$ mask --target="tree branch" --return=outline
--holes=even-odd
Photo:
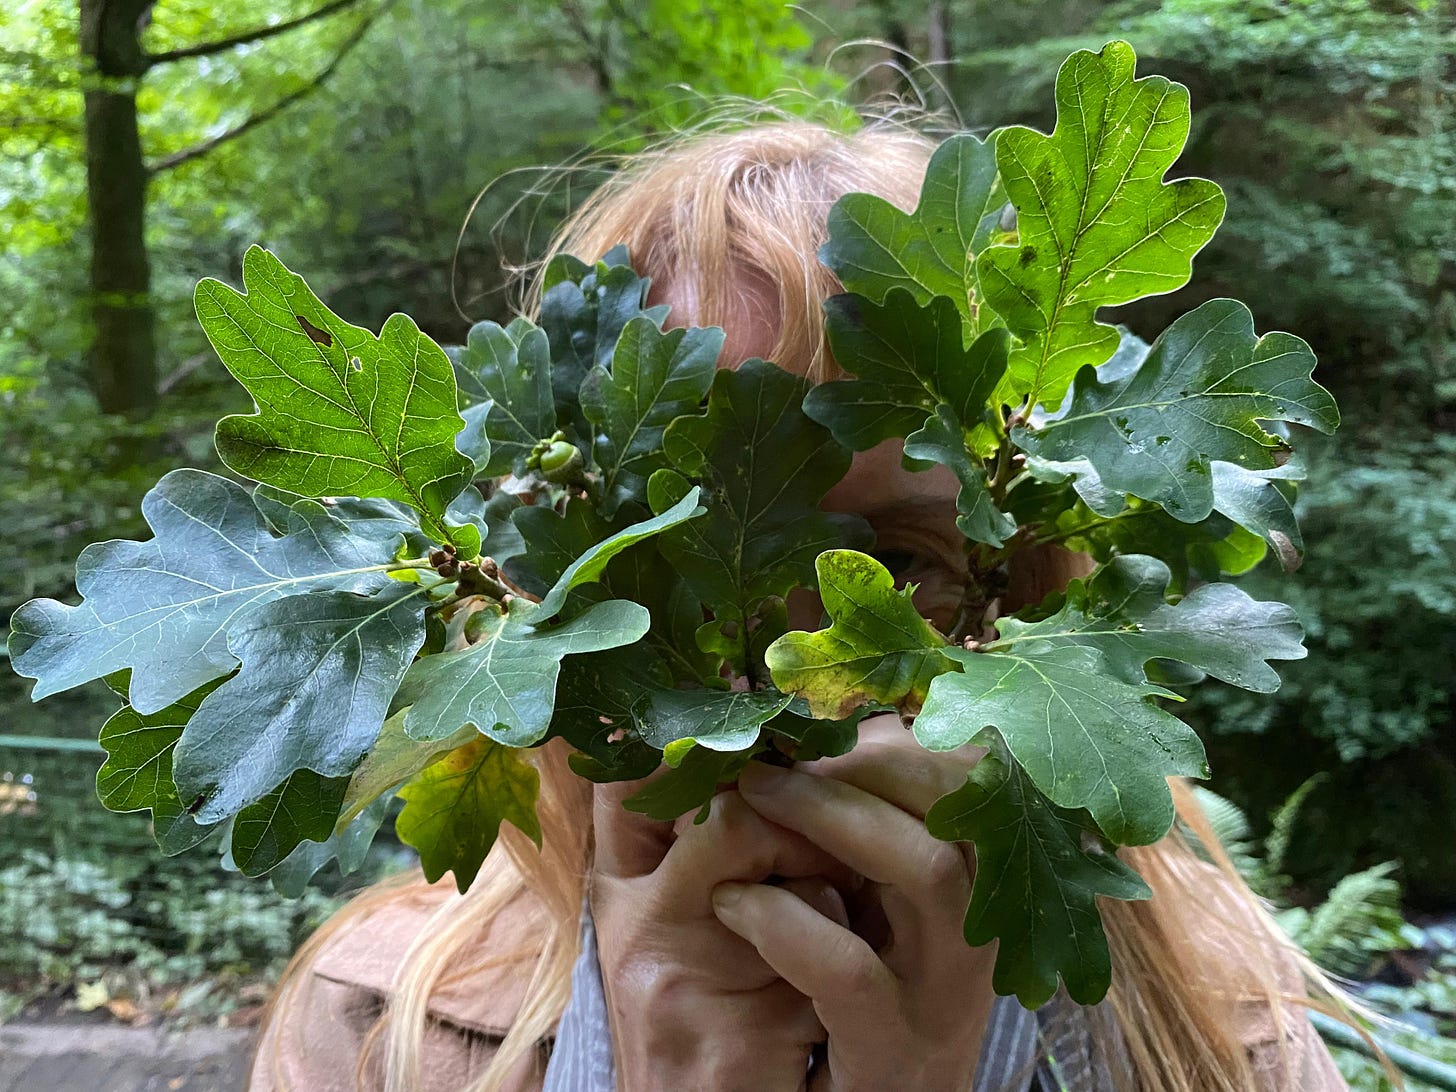
[[[326,17],[356,4],[360,0],[331,0],[320,8],[291,20],[269,26],[261,27],[221,40],[148,55],[146,59],[149,66],[185,59],[206,56],[229,50],[237,46],[265,40]]]
[[[354,48],[380,16],[392,6],[395,0],[386,0],[373,13],[365,17],[340,47],[326,67],[311,81],[229,129],[207,140],[165,156],[148,166],[149,174],[157,174],[207,154],[223,144],[237,138],[262,125],[323,86],[348,54]]]

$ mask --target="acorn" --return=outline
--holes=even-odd
[[[558,484],[566,484],[576,480],[585,464],[581,451],[573,444],[563,440],[556,440],[539,456],[539,469],[542,476],[548,481]]]

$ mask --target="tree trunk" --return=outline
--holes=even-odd
[[[147,172],[142,155],[136,108],[136,89],[149,64],[140,42],[141,27],[153,0],[80,0],[80,48],[87,67],[84,98],[86,163],[92,242],[90,285],[94,335],[91,364],[93,388],[102,412],[142,417],[153,411],[158,398],[154,310],[150,292],[150,271],[145,242]]]

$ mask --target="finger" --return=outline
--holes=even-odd
[[[818,877],[789,878],[776,886],[797,896],[818,912],[845,929],[850,927],[849,913],[843,896],[837,888],[826,880]]]
[[[964,856],[954,845],[935,839],[925,829],[922,821],[889,801],[836,779],[755,763],[740,775],[739,792],[752,808],[776,824],[798,832],[870,880],[911,892],[934,891],[936,899],[969,899],[970,881]]]
[[[757,884],[724,883],[713,890],[713,910],[723,925],[755,946],[766,963],[796,989],[809,997],[831,1040],[838,1034],[862,1036],[865,1028],[875,1026],[898,1000],[898,980],[862,938],[826,917],[791,892],[779,887]]]
[[[593,827],[595,843],[594,869],[606,875],[631,878],[650,874],[659,866],[675,839],[673,824],[652,819],[644,815],[626,810],[621,802],[662,774],[661,770],[647,778],[637,781],[596,784],[593,790]]]
[[[804,1045],[806,1062],[809,1047],[826,1039],[826,1031],[809,998],[779,975],[768,985],[741,994],[742,1001],[741,1012],[734,1029],[736,1035],[746,1044],[768,1040],[779,1042],[791,1035],[793,1041]]]
[[[872,738],[862,742],[847,755],[800,764],[794,768],[805,773],[834,778],[888,801],[922,820],[936,800],[963,787],[968,772],[985,752],[985,748],[967,747],[951,752],[931,753],[920,747],[908,733],[897,725],[895,729],[901,736]]]
[[[665,899],[707,913],[708,893],[715,884],[728,880],[758,882],[770,876],[795,877],[820,876],[850,888],[856,880],[847,864],[802,835],[770,822],[745,803],[738,791],[716,794],[710,805],[710,817],[702,824],[688,826],[667,852],[658,870]]]

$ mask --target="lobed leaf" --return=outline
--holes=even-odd
[[[746,691],[658,689],[650,692],[636,716],[637,727],[643,741],[664,753],[664,760],[672,767],[678,766],[690,747],[697,746],[721,752],[743,751],[757,740],[761,726],[789,707],[791,696],[771,691]]]
[[[642,540],[629,549],[613,555],[598,575],[599,586],[589,588],[578,584],[562,609],[562,618],[601,599],[627,599],[649,608],[654,622],[646,638],[657,654],[670,663],[676,676],[699,685],[717,678],[721,659],[701,653],[693,637],[703,618],[702,606],[651,541]],[[570,498],[561,514],[543,505],[520,510],[514,519],[526,548],[506,565],[507,577],[530,594],[544,596],[568,569],[574,560],[622,529],[628,509],[620,509],[611,522],[601,517],[598,509],[583,498]]]
[[[725,332],[717,328],[678,328],[663,332],[649,317],[639,316],[626,322],[611,359],[611,369],[593,367],[579,391],[582,411],[595,428],[592,457],[601,471],[601,513],[609,519],[623,501],[646,502],[646,479],[654,471],[668,464],[663,451],[663,433],[676,417],[697,412],[712,383]]]
[[[1168,590],[1181,595],[1193,581],[1215,581],[1223,574],[1238,575],[1248,571],[1264,559],[1267,548],[1258,536],[1216,513],[1197,523],[1182,523],[1155,505],[1132,496],[1123,509],[1110,518],[1094,513],[1082,500],[1063,509],[1054,521],[1038,530],[1038,538],[1045,534],[1068,549],[1087,553],[1101,563],[1132,553],[1156,556],[1173,574]],[[1228,463],[1213,463],[1215,469]]]
[[[651,279],[638,276],[630,267],[627,247],[618,244],[592,266],[567,255],[560,256],[547,268],[539,321],[550,342],[553,390],[559,416],[572,420],[587,434],[577,397],[587,374],[594,368],[609,369],[617,342],[627,323],[641,315],[659,327],[670,310],[667,305],[644,306]]]
[[[1130,44],[1114,40],[1098,52],[1077,51],[1063,63],[1056,80],[1057,122],[1050,136],[1022,126],[1000,131],[996,147],[1000,176],[1017,214],[1016,244],[992,246],[979,254],[975,267],[985,298],[1024,343],[1011,353],[1007,391],[1035,403],[1057,404],[1079,367],[1105,362],[1119,344],[1115,328],[1096,322],[1096,308],[1174,290],[1189,281],[1192,258],[1210,239],[1224,216],[1225,200],[1217,184],[1196,178],[1162,181],[1185,145],[1190,123],[1188,89],[1157,75],[1134,80],[1136,57]]]
[[[506,328],[489,321],[474,324],[467,335],[467,342],[454,363],[459,389],[469,403],[463,414],[467,429],[482,432],[488,440],[485,456],[476,465],[477,474],[487,477],[524,472],[526,458],[538,441],[550,437],[558,427],[552,388],[552,365],[546,333],[526,319],[517,317]]]
[[[364,865],[370,848],[386,815],[390,801],[389,797],[381,797],[374,800],[355,817],[323,842],[303,842],[268,873],[270,882],[278,893],[288,898],[300,897],[316,874],[332,861],[336,862],[340,876],[348,876],[356,872]]]
[[[174,759],[176,780],[182,796],[206,795],[206,803],[195,813],[204,821],[218,821],[261,798],[296,770],[309,769],[333,778],[350,774],[375,742],[405,672],[425,640],[424,588],[394,581],[371,597],[337,591],[282,597],[250,610],[230,627],[227,647],[241,663],[240,670],[204,699],[177,743]]]
[[[386,720],[368,753],[351,774],[335,829],[336,837],[379,798],[392,795],[392,791],[447,753],[474,739],[478,734],[473,727],[464,726],[451,735],[438,740],[423,741],[412,738],[404,730],[404,721],[408,708],[406,704]]]
[[[348,781],[345,777],[326,777],[304,768],[293,773],[280,785],[261,799],[239,811],[232,820],[230,851],[233,860],[241,871],[250,876],[262,875],[284,861],[305,841],[325,842],[333,833]]]
[[[198,844],[213,830],[215,823],[197,821],[189,804],[181,799],[173,777],[173,750],[185,726],[205,697],[219,684],[213,680],[163,710],[144,715],[128,704],[111,716],[101,728],[99,740],[108,757],[97,773],[96,790],[101,803],[111,811],[126,812],[151,809],[153,835],[164,853],[172,856]]]
[[[1167,832],[1175,816],[1166,777],[1209,775],[1202,744],[1188,726],[1147,699],[1178,697],[1161,687],[1124,681],[1100,652],[1086,646],[1032,647],[980,653],[949,646],[942,653],[959,663],[962,670],[937,676],[913,728],[918,741],[929,750],[952,750],[970,741],[986,726],[998,728],[1011,753],[1040,791],[1062,808],[1086,808],[1106,836],[1120,845],[1151,844]]]
[[[673,504],[648,519],[632,525],[593,545],[567,567],[535,608],[543,620],[559,612],[571,590],[579,585],[599,580],[610,560],[630,547],[702,516],[706,509],[699,504],[699,489],[693,488]]]
[[[719,370],[713,382],[706,416],[678,418],[665,432],[665,449],[676,470],[658,470],[649,481],[648,499],[655,511],[664,512],[688,493],[691,479],[701,482],[708,514],[662,535],[660,550],[719,623],[732,623],[746,643],[751,621],[765,599],[786,594],[792,587],[813,585],[813,559],[824,550],[867,538],[867,530],[857,517],[832,516],[817,509],[823,495],[848,471],[850,456],[826,430],[806,418],[800,408],[809,384],[765,361],[753,359],[735,371]]]
[[[454,873],[458,890],[463,893],[469,888],[499,834],[501,822],[510,822],[540,846],[542,834],[535,807],[540,785],[538,771],[515,748],[477,737],[430,765],[399,791],[405,805],[395,823],[399,839],[417,850],[426,879],[433,883],[449,871]]]
[[[988,653],[1014,647],[1020,651],[1077,645],[1096,650],[1122,682],[1137,684],[1147,681],[1145,665],[1153,659],[1176,660],[1223,681],[1255,692],[1270,693],[1279,688],[1279,676],[1266,661],[1303,659],[1302,628],[1294,611],[1283,603],[1259,602],[1231,584],[1202,584],[1174,605],[1166,601],[1172,573],[1164,563],[1150,556],[1118,556],[1085,580],[1072,580],[1060,610],[1044,620],[1027,623],[1012,617],[997,622],[1000,639],[983,647]]]
[[[1328,433],[1338,425],[1338,413],[1330,394],[1309,377],[1316,361],[1307,344],[1292,335],[1276,332],[1257,338],[1249,309],[1237,301],[1216,299],[1179,318],[1157,339],[1139,369],[1116,379],[1103,380],[1090,368],[1079,374],[1067,406],[1040,428],[1014,428],[1011,438],[1029,454],[1065,465],[1094,509],[1107,507],[1109,501],[1094,502],[1089,493],[1108,498],[1118,508],[1121,494],[1155,502],[1180,521],[1197,522],[1207,517],[1217,504],[1211,463],[1219,460],[1250,471],[1272,470],[1286,444],[1260,426],[1259,421],[1290,421]],[[1231,509],[1249,519],[1246,507],[1229,503]]]
[[[651,780],[641,789],[623,801],[623,808],[661,821],[670,822],[691,811],[697,810],[694,822],[705,822],[718,785],[733,781],[744,766],[759,749],[756,745],[742,751],[721,751],[694,745],[678,757],[677,765],[666,769]]]
[[[991,749],[972,769],[964,786],[934,802],[926,816],[926,828],[939,839],[974,843],[977,868],[963,932],[973,947],[999,940],[992,986],[1001,996],[1014,994],[1024,1007],[1036,1009],[1052,997],[1060,975],[1071,999],[1086,1006],[1101,1001],[1110,985],[1111,960],[1096,901],[1098,896],[1137,901],[1152,895],[1138,875],[1106,847],[1084,813],[1055,806],[1011,756],[996,731],[986,731],[976,741]]]
[[[906,438],[903,451],[906,458],[926,460],[946,466],[955,474],[960,484],[956,502],[957,511],[956,526],[968,540],[1000,548],[1017,531],[1017,520],[996,506],[983,464],[972,458],[966,433],[949,406],[941,405],[925,422],[923,427]]]
[[[253,396],[257,413],[225,417],[217,426],[217,449],[224,463],[237,473],[307,497],[346,496],[392,499],[411,505],[436,541],[452,541],[469,558],[480,545],[468,528],[447,528],[444,517],[448,504],[473,477],[473,463],[454,446],[464,423],[457,410],[457,392],[448,357],[406,315],[392,314],[378,336],[342,321],[324,306],[301,279],[266,250],[253,245],[243,257],[243,293],[211,278],[200,281],[194,296],[199,322],[226,367]]]
[[[569,658],[563,664],[551,726],[551,735],[564,738],[579,752],[570,757],[573,770],[595,782],[641,779],[654,771],[661,762],[660,750],[645,743],[637,733],[637,713],[656,693],[670,691],[674,680],[666,663],[649,647],[639,645]]]
[[[228,630],[247,610],[284,597],[319,590],[372,594],[394,583],[384,571],[393,558],[397,534],[380,537],[358,533],[316,502],[303,501],[286,510],[288,532],[277,537],[246,490],[225,478],[186,468],[168,473],[143,499],[142,512],[155,537],[145,542],[113,540],[88,546],[77,561],[76,587],[85,600],[77,607],[36,599],[18,608],[11,619],[10,653],[15,671],[37,680],[32,696],[35,700],[123,669],[132,668],[130,701],[141,714],[157,713],[206,683],[236,670],[239,660],[227,645]]]
[[[921,617],[911,599],[913,588],[896,590],[892,575],[875,559],[853,551],[837,550],[823,552],[816,561],[820,595],[832,625],[815,633],[791,632],[777,639],[765,656],[776,688],[806,699],[811,716],[831,720],[843,719],[862,704],[876,703],[914,714],[922,706],[933,677],[954,668],[940,653],[946,639]]]
[[[413,738],[431,742],[451,735],[468,724],[497,742],[510,747],[528,747],[541,739],[550,724],[561,658],[567,655],[598,651],[636,642],[646,632],[650,619],[646,608],[619,599],[595,604],[562,625],[547,627],[548,618],[536,605],[517,598],[504,612],[486,608],[474,617],[473,645],[461,651],[424,657],[411,666],[404,682],[417,697],[405,718],[405,731]]]
[[[860,192],[843,195],[831,208],[827,221],[828,240],[821,246],[818,258],[836,274],[845,289],[879,304],[897,287],[924,307],[940,296],[950,299],[972,333],[999,322],[995,314],[984,309],[973,260],[1000,234],[999,225],[1007,198],[998,176],[995,132],[983,141],[970,134],[956,134],[940,144],[928,162],[916,210],[908,214],[880,196]]]
[[[881,305],[855,295],[834,295],[825,302],[826,331],[836,362],[855,377],[821,384],[810,389],[803,403],[806,415],[829,428],[839,442],[854,450],[865,450],[891,437],[903,437],[920,428],[940,404],[948,406],[956,422],[967,431],[985,420],[989,401],[1006,367],[1009,339],[1004,329],[987,330],[968,349],[963,346],[961,319],[951,301],[942,295],[918,305],[906,287],[890,288]]]

